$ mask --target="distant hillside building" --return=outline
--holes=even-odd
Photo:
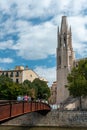
[[[0,75],[4,75],[12,79],[14,83],[15,82],[18,83],[22,83],[25,81],[23,80],[28,80],[32,82],[34,79],[39,78],[39,79],[47,82],[47,80],[46,79],[39,76],[38,75],[37,73],[27,67],[25,68],[22,66],[16,66],[14,70],[2,70],[0,71]]]
[[[55,82],[57,81],[53,82],[52,86],[50,88],[51,95],[49,99],[49,103],[52,104],[56,104],[56,100],[57,90],[57,82]]]
[[[67,83],[67,78],[68,72],[69,74],[72,68],[75,64],[75,56],[72,45],[72,36],[71,27],[68,27],[67,18],[66,16],[62,16],[61,26],[60,29],[58,27],[58,32],[57,36],[58,40],[57,55],[57,95],[56,102],[57,104],[61,103],[69,97],[69,92],[65,86]]]

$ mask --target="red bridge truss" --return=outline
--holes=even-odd
[[[8,102],[0,102],[0,122],[6,120],[6,119],[10,119],[17,116],[22,115],[26,113],[33,112],[41,112],[42,113],[50,111],[51,109],[49,105],[50,104],[48,104],[41,102],[32,102],[24,101],[20,102],[16,101],[8,101],[10,102],[6,101]]]

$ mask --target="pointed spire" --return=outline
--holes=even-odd
[[[72,34],[71,27],[70,25],[69,32],[71,34]]]
[[[60,36],[59,27],[58,25],[57,36],[57,43],[58,41],[57,47],[59,47],[60,41],[59,42]]]
[[[61,28],[61,32],[63,35],[63,33],[68,31],[68,27],[67,16],[62,16]]]
[[[70,35],[69,40],[69,45],[72,50],[72,34],[71,27],[70,25],[69,32],[69,37]]]
[[[58,36],[59,34],[59,25],[58,27]]]

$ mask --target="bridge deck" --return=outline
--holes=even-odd
[[[14,101],[8,101],[10,102],[7,101],[5,102],[0,102],[0,121],[5,121],[3,120],[9,119],[13,117],[14,117],[27,113],[37,111],[50,111],[51,109],[49,105],[49,104],[44,103],[40,102],[32,102],[24,101],[20,102]]]

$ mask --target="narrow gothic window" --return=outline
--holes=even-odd
[[[61,65],[61,57],[59,56],[58,64]]]
[[[63,36],[64,42],[64,48],[66,45],[66,37],[64,32],[64,38]]]

